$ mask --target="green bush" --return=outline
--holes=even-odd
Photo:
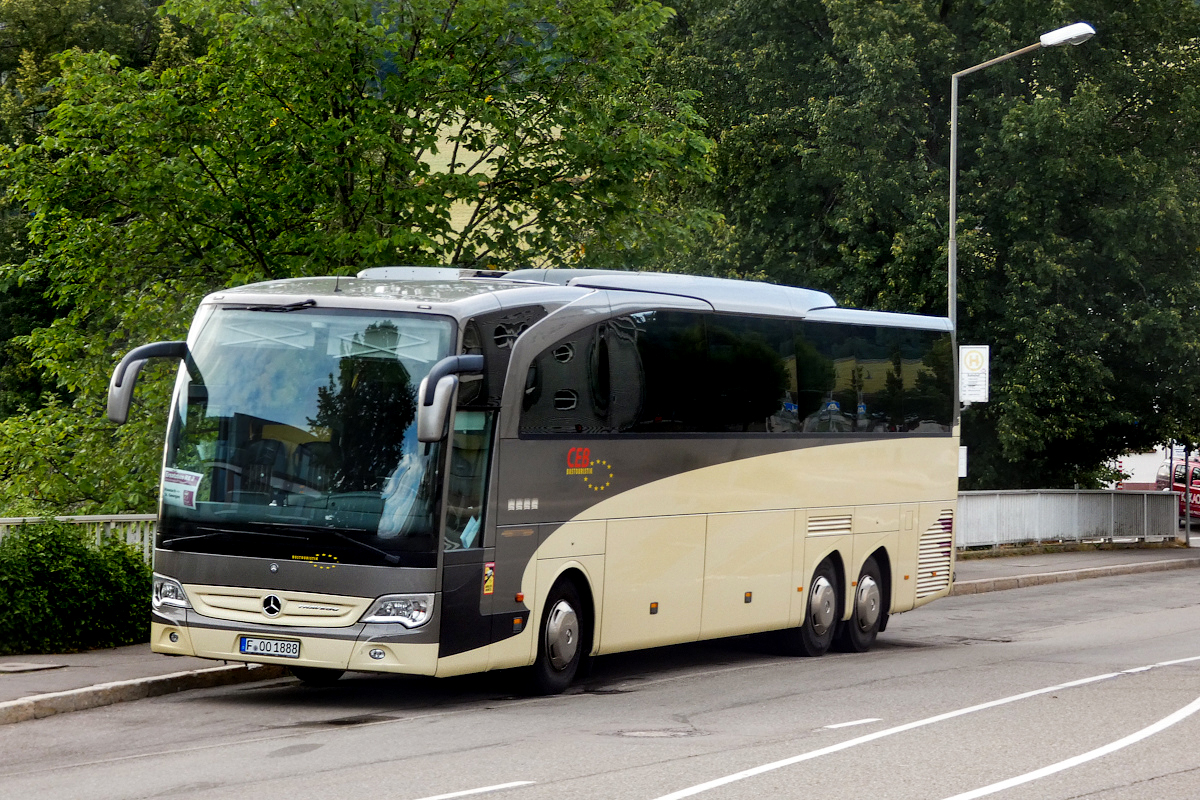
[[[81,526],[49,522],[21,526],[0,540],[0,655],[71,652],[145,642],[149,633],[151,572],[136,549],[115,541],[96,546]]]

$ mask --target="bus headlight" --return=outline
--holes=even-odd
[[[153,584],[152,605],[156,610],[164,607],[187,608],[191,607],[185,591],[180,583],[173,579],[157,574],[153,574]]]
[[[434,599],[432,594],[386,595],[377,599],[359,621],[366,623],[399,623],[408,628],[418,627],[426,623],[432,615]]]

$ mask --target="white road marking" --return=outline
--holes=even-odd
[[[679,800],[748,778],[864,744],[886,737],[962,716],[1061,690],[1085,685],[1155,668],[1200,661],[1200,656],[1167,661],[1123,671],[1089,677],[1019,694],[956,710],[864,735],[844,742],[755,767],[661,796],[654,800]]]
[[[1054,774],[1117,751],[1160,732],[1200,710],[1200,697],[1190,704],[1157,722],[1135,733],[1121,739],[1088,752],[1040,769],[977,789],[956,795],[946,800],[971,800],[998,792]]]
[[[837,729],[855,726],[875,722],[881,721],[881,718],[869,718],[824,726],[825,729]]]
[[[451,800],[451,798],[456,798],[475,795],[528,785],[535,783],[534,781],[515,781],[508,783],[466,790],[422,798],[419,800]]]

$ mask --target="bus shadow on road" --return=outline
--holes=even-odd
[[[205,693],[204,702],[245,707],[288,707],[300,711],[336,711],[339,716],[286,723],[277,727],[348,726],[387,722],[430,711],[443,713],[505,703],[536,700],[525,670],[515,669],[444,678],[368,673],[351,673],[329,686],[309,686],[291,678],[243,686],[234,691]],[[783,655],[771,634],[757,634],[594,657],[588,670],[563,696],[608,695],[634,693],[643,685],[698,676],[716,671],[790,664],[816,670],[826,660],[862,657],[833,653],[816,660]],[[881,637],[875,646],[880,650],[938,646],[932,643],[903,640],[893,642]]]

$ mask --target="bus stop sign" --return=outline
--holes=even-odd
[[[964,404],[989,402],[989,346],[959,346],[959,375],[960,379],[959,392],[960,401]]]

